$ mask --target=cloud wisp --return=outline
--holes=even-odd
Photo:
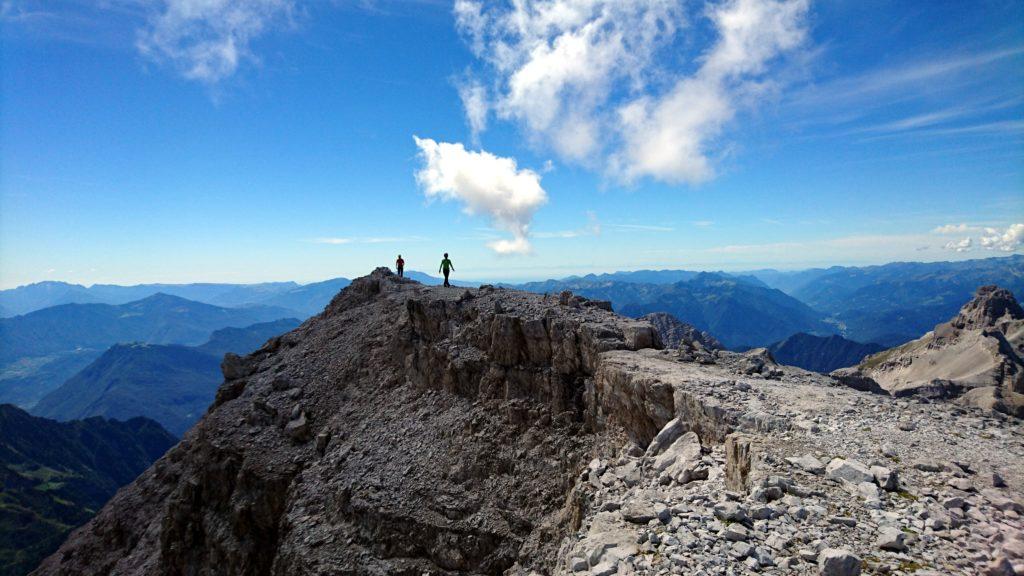
[[[536,210],[547,202],[547,194],[540,184],[540,174],[528,169],[520,169],[514,159],[497,156],[485,151],[469,151],[460,143],[437,142],[431,139],[414,137],[423,165],[416,175],[416,179],[428,200],[439,199],[443,201],[455,200],[463,204],[464,213],[488,216],[495,227],[511,234],[512,238],[492,241],[486,245],[498,254],[529,254],[532,249],[529,239],[530,225]]]
[[[296,0],[160,0],[157,9],[150,17],[147,25],[138,32],[136,46],[144,57],[158,63],[169,63],[187,79],[213,85],[234,74],[243,61],[258,62],[257,56],[251,50],[251,43],[274,27],[290,23],[296,9]]]
[[[636,1],[632,0],[524,0],[510,5],[485,3],[480,0],[456,0],[454,12],[458,28],[484,66],[489,88],[473,79],[472,100],[462,96],[474,132],[486,125],[478,114],[492,110],[499,118],[520,124],[530,141],[568,161],[595,167],[605,166],[610,175],[626,183],[647,177],[671,183],[698,183],[714,177],[714,157],[724,146],[719,140],[740,109],[772,91],[773,82],[768,73],[773,61],[804,43],[809,0],[729,0],[709,7],[704,14],[717,37],[701,54],[677,69],[670,69],[663,63],[679,59],[680,34],[693,24],[681,0]],[[481,106],[481,97],[487,97],[488,106]]]

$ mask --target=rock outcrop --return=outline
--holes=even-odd
[[[974,299],[965,304],[958,315],[917,340],[870,356],[854,367],[832,372],[839,381],[862,389],[874,384],[895,396],[921,396],[940,399],[955,399],[962,404],[1024,416],[1024,312],[1010,291],[993,286],[980,287]]]
[[[690,324],[680,321],[673,315],[663,312],[657,312],[641,316],[639,320],[650,322],[658,332],[666,348],[678,348],[682,345],[692,345],[696,342],[709,351],[724,349],[723,345],[716,338],[706,331],[702,331]]]
[[[379,270],[352,283],[319,315],[246,357],[226,358],[224,383],[212,408],[175,448],[117,496],[40,567],[36,574],[524,574],[829,573],[908,571],[908,562],[944,574],[972,574],[979,565],[1024,569],[1020,495],[1024,485],[1022,437],[1003,419],[946,405],[928,406],[853,390],[814,373],[775,365],[763,356],[717,351],[713,365],[683,358],[677,350],[661,349],[661,338],[649,323],[616,316],[604,304],[569,294],[546,296],[492,288],[430,288]],[[892,527],[908,536],[892,538]]]

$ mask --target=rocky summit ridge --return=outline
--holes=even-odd
[[[983,286],[977,290],[975,297],[963,306],[956,316],[918,339],[868,357],[855,367],[839,370],[833,373],[840,381],[859,387],[877,387],[892,394],[903,396],[913,395],[953,399],[964,405],[1000,411],[1024,418],[1024,312],[1010,291],[996,286]]]
[[[1024,444],[1020,427],[1002,415],[943,403],[926,403],[856,391],[822,375],[775,364],[765,349],[739,354],[684,343],[666,350],[651,323],[616,316],[607,304],[570,294],[542,295],[482,286],[478,289],[428,287],[379,269],[343,290],[322,313],[243,358],[227,355],[222,367],[225,379],[210,410],[179,444],[115,497],[36,571],[39,575],[302,574],[857,574],[862,573],[1011,574],[1024,572],[1021,496],[1024,486]]]

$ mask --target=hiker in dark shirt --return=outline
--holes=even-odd
[[[442,272],[444,276],[444,287],[450,287],[449,280],[449,275],[450,271],[454,271],[454,267],[449,257],[448,253],[444,253],[444,256],[442,260],[439,268],[439,272]]]
[[[404,260],[400,254],[399,254],[397,258],[396,263],[397,274],[400,278],[404,276]]]

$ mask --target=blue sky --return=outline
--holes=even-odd
[[[363,274],[403,253],[410,268],[433,271],[446,250],[464,279],[533,279],[635,268],[744,269],[972,258],[1020,253],[1024,233],[1024,26],[1024,4],[1013,1],[944,2],[764,0],[682,1],[530,0],[513,6],[500,2],[268,0],[3,0],[0,9],[0,287],[54,278],[83,283],[310,280]]]

